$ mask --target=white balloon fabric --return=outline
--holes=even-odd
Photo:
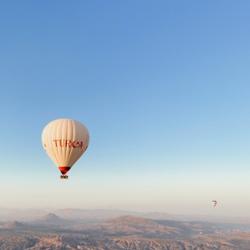
[[[47,124],[42,133],[42,144],[48,155],[58,167],[62,174],[61,178],[67,178],[66,173],[70,170],[73,165],[82,155],[86,150],[88,146],[89,142],[89,134],[87,129],[84,125],[77,121],[70,119],[57,119]]]

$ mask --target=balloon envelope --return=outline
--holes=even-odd
[[[52,121],[46,125],[42,133],[42,144],[48,155],[52,160],[56,164],[63,175],[67,173],[73,165],[82,155],[86,150],[88,146],[89,140],[89,134],[87,129],[84,125],[77,121],[70,119],[59,119]]]

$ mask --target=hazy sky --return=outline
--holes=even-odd
[[[38,207],[117,208],[134,210],[161,211],[176,213],[247,215],[250,208],[250,55],[250,1],[185,1],[116,1],[48,1],[6,1],[0,5],[0,99],[1,121],[0,125],[1,207]],[[56,168],[42,149],[40,137],[43,127],[51,120],[65,117],[80,120],[89,128],[91,138],[89,149],[72,170],[68,181],[61,181]],[[216,211],[211,208],[211,199],[217,199],[220,203]]]

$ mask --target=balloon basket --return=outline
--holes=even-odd
[[[68,176],[66,175],[61,175],[60,178],[63,179],[68,179]]]

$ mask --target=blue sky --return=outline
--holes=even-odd
[[[247,213],[250,208],[248,176],[250,175],[250,122],[249,113],[250,101],[249,68],[250,62],[249,1],[165,1],[41,1],[9,1],[0,5],[0,104],[1,116],[0,131],[1,189],[10,190],[1,197],[5,206],[41,206],[86,207],[142,209],[176,212],[194,212],[194,204],[200,213],[209,213],[208,207],[211,199],[220,199],[224,204],[231,204],[231,200],[237,200],[236,213]],[[74,118],[83,122],[89,128],[91,139],[89,149],[72,171],[69,182],[62,184],[58,178],[59,174],[41,147],[40,135],[43,128],[50,120],[64,117]],[[225,205],[221,213],[229,210]],[[66,202],[65,193],[70,197]]]

